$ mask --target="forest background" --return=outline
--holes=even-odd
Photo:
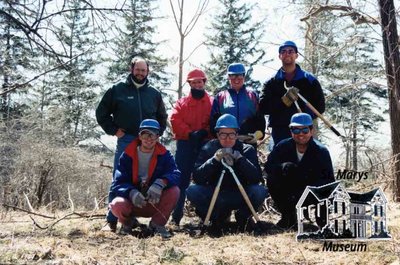
[[[124,79],[129,71],[129,60],[137,54],[150,61],[150,82],[163,93],[166,106],[170,111],[176,99],[187,94],[186,73],[195,67],[205,70],[208,76],[207,88],[212,95],[226,86],[226,66],[234,62],[242,62],[247,68],[246,83],[261,92],[262,83],[279,70],[278,45],[286,40],[293,40],[299,45],[300,65],[320,80],[326,97],[327,109],[324,114],[345,137],[339,139],[320,121],[320,140],[327,145],[333,154],[335,170],[369,171],[369,180],[355,186],[361,191],[380,185],[392,202],[400,201],[400,130],[395,130],[396,124],[400,124],[400,63],[398,34],[399,8],[392,0],[382,1],[340,1],[294,0],[283,3],[279,1],[221,0],[217,1],[151,0],[108,1],[74,0],[61,1],[11,0],[0,0],[0,144],[0,207],[3,212],[12,206],[24,209],[50,211],[78,209],[104,209],[107,192],[111,179],[111,167],[115,138],[105,136],[94,117],[94,111],[104,92],[116,82]],[[172,151],[175,145],[169,129],[161,139]]]

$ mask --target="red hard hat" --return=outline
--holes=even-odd
[[[195,69],[191,71],[190,71],[187,76],[187,81],[199,80],[204,80],[205,83],[207,79],[207,78],[206,74],[201,70],[199,69]]]

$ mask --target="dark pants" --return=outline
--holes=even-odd
[[[238,189],[234,189],[230,190],[220,190],[210,219],[213,222],[226,218],[233,210],[237,210],[235,215],[237,223],[246,221],[251,216],[251,212],[243,197]],[[195,206],[196,212],[203,221],[205,219],[215,187],[211,186],[196,185],[194,184],[189,187],[186,192],[188,200]],[[261,205],[267,196],[267,191],[265,187],[260,185],[251,185],[244,187],[245,191],[249,198],[255,210]]]
[[[291,133],[289,127],[285,126],[281,127],[272,127],[272,130],[271,134],[272,138],[272,143],[270,139],[269,148],[271,152],[273,148],[273,147],[281,141],[287,138],[291,138]]]
[[[275,204],[282,215],[291,216],[296,216],[296,209],[295,207],[303,192],[306,187],[305,180],[302,176],[296,175],[287,176],[279,175],[272,176],[268,176],[267,180],[268,190]]]
[[[179,224],[183,216],[183,210],[186,197],[186,193],[185,192],[189,185],[191,180],[191,176],[198,153],[198,148],[196,151],[196,146],[191,142],[187,140],[178,140],[176,146],[175,160],[178,168],[181,172],[180,182],[179,187],[181,192],[176,206],[172,214],[172,218],[175,223]]]
[[[130,143],[136,138],[134,135],[126,134],[122,137],[118,138],[114,157],[114,161],[112,178],[114,181],[115,171],[117,168],[119,161],[119,159],[123,152]],[[116,223],[118,219],[117,218],[111,211],[109,208],[106,218],[107,222],[114,222]],[[108,202],[111,203],[115,197],[110,191],[108,197]]]

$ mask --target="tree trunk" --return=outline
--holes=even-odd
[[[394,3],[393,0],[378,0],[380,9],[382,34],[382,38],[384,53],[385,67],[388,85],[389,109],[392,141],[391,142],[392,152],[394,159],[393,176],[394,174],[394,200],[400,202],[400,163],[399,159],[400,149],[400,131],[396,128],[400,123],[400,105],[399,101],[400,95],[400,59],[398,41],[397,25],[396,20]]]
[[[178,98],[179,100],[182,96],[183,76],[183,56],[184,44],[185,36],[183,28],[183,14],[184,0],[183,0],[179,3],[181,3],[180,10],[181,10],[180,15],[179,24],[180,40],[179,62],[178,84]]]
[[[357,154],[357,116],[356,109],[353,109],[352,116],[352,121],[353,123],[351,128],[352,132],[351,131],[352,147],[352,170],[357,171],[358,167]]]

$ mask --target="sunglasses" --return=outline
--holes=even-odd
[[[237,134],[238,133],[224,133],[220,132],[222,133],[218,133],[218,137],[222,140],[226,140],[228,137],[230,140],[234,140],[236,138]]]
[[[290,55],[291,54],[297,53],[294,51],[296,50],[290,49],[284,49],[282,50],[281,50],[280,54],[285,54],[285,53]]]
[[[304,134],[308,134],[310,132],[310,128],[308,127],[304,127],[306,128],[292,128],[291,131],[292,133],[297,135],[298,134],[302,133]]]
[[[141,138],[145,140],[156,140],[159,136],[159,135],[148,132],[144,132],[140,133]]]

